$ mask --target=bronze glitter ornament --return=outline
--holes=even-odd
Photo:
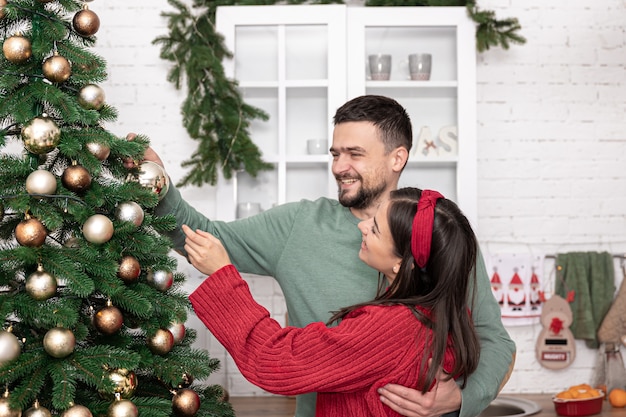
[[[141,225],[144,219],[145,215],[143,210],[141,206],[137,203],[133,201],[127,201],[119,204],[116,208],[115,215],[118,220],[126,222],[131,222],[137,227]]]
[[[43,73],[46,79],[54,83],[61,83],[67,80],[71,75],[71,65],[69,61],[64,57],[55,52],[52,56],[45,59],[42,68]]]
[[[56,295],[58,284],[55,277],[44,270],[43,266],[39,263],[37,270],[27,277],[25,283],[25,288],[30,297],[39,301],[44,301]]]
[[[138,417],[139,413],[137,407],[130,400],[124,399],[116,399],[109,407],[107,411],[107,417]]]
[[[200,398],[198,394],[190,388],[184,388],[177,391],[174,396],[172,402],[172,408],[175,415],[179,417],[191,417],[195,415],[200,407]]]
[[[120,279],[126,283],[131,283],[137,281],[140,275],[141,271],[141,267],[139,261],[135,257],[130,255],[125,255],[121,260],[119,264],[117,275]]]
[[[82,10],[76,13],[73,18],[72,23],[75,30],[80,36],[86,37],[93,36],[99,30],[100,24],[100,20],[96,13],[88,9],[88,5],[84,5]]]
[[[159,165],[150,161],[143,161],[139,167],[140,172],[137,177],[138,182],[144,187],[149,189],[156,193],[160,201],[165,195],[169,188],[169,179],[164,169]]]
[[[78,101],[81,106],[85,109],[90,110],[100,110],[103,106],[105,102],[105,95],[104,90],[100,87],[94,84],[88,84],[80,89],[78,97]]]
[[[82,229],[83,235],[87,241],[97,244],[107,243],[113,236],[114,229],[112,221],[107,217],[101,214],[96,214],[89,217],[83,225]]]
[[[12,63],[19,64],[26,62],[32,55],[32,48],[30,40],[20,34],[16,34],[6,39],[3,44],[3,52],[6,59]]]
[[[9,393],[8,388],[0,399],[0,417],[20,417],[22,413],[20,409],[11,408],[9,401]]]
[[[42,114],[42,116],[33,118],[25,125],[21,128],[21,136],[25,147],[29,152],[40,155],[45,154],[53,150],[59,144],[61,133],[59,128],[55,122],[45,114]]]
[[[108,335],[112,335],[121,329],[123,322],[123,316],[120,310],[109,302],[106,306],[97,311],[93,320],[94,325],[99,332]]]
[[[101,391],[98,392],[104,399],[112,399],[116,398],[116,394],[119,394],[121,398],[128,398],[132,397],[137,387],[138,381],[135,373],[127,369],[119,368],[111,371],[107,377],[114,385],[114,389],[112,393]]]
[[[56,177],[50,172],[44,169],[39,169],[34,171],[27,177],[26,182],[26,189],[29,194],[39,194],[50,195],[55,194],[57,188],[57,184]]]
[[[16,336],[12,332],[10,327],[9,330],[4,330],[0,331],[0,366],[2,366],[6,363],[14,360],[18,358],[21,353],[21,346]]]
[[[15,235],[17,240],[20,245],[28,247],[41,247],[44,243],[48,233],[44,225],[37,219],[27,216],[27,218],[18,224],[15,229]]]
[[[76,404],[77,405],[73,405],[64,411],[61,415],[61,417],[93,417],[93,415],[90,410],[86,407],[85,406]]]
[[[148,283],[152,286],[160,291],[164,292],[168,290],[172,286],[173,282],[173,276],[172,272],[167,271],[163,270],[159,270],[155,271],[149,271],[146,278]]]
[[[35,402],[33,406],[22,413],[22,417],[52,417],[52,415],[50,411],[45,407],[41,406],[37,400],[35,400]]]
[[[51,356],[57,358],[64,358],[71,354],[74,350],[76,343],[75,337],[72,331],[66,328],[60,327],[56,327],[49,330],[44,336],[43,343],[44,350]]]
[[[172,334],[169,330],[165,329],[158,329],[155,334],[147,339],[147,343],[150,350],[154,353],[160,355],[164,355],[170,352],[174,345],[174,338]]]
[[[67,167],[64,171],[61,178],[62,183],[64,187],[79,194],[83,193],[88,190],[91,185],[92,179],[90,174],[88,170],[74,161],[73,164]]]

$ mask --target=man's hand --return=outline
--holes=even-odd
[[[124,160],[124,165],[126,169],[131,169],[135,168],[138,164],[144,161],[150,161],[155,163],[159,165],[164,169],[164,164],[157,153],[149,146],[145,151],[143,161],[136,161],[131,158]],[[127,141],[132,141],[138,135],[134,133],[128,133],[126,137]]]
[[[445,380],[448,376],[442,371],[440,371],[435,385],[432,390],[423,395],[420,391],[395,384],[389,384],[379,389],[380,398],[381,402],[400,414],[409,417],[435,417],[440,416],[446,413],[459,410],[461,406],[461,390],[452,378]]]

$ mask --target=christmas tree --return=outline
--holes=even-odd
[[[3,46],[0,67],[0,315],[3,319],[0,337],[0,417],[62,417],[213,416],[234,416],[223,387],[216,385],[204,385],[200,382],[218,368],[218,361],[192,346],[196,333],[184,325],[191,306],[181,287],[185,277],[176,271],[176,259],[170,256],[171,242],[162,233],[175,227],[174,218],[154,216],[153,209],[168,188],[168,177],[158,165],[145,162],[128,169],[128,161],[139,161],[149,142],[143,135],[130,142],[109,132],[104,125],[117,119],[116,110],[105,101],[105,93],[97,84],[106,79],[106,63],[88,49],[94,45],[101,21],[89,5],[73,0],[0,0],[0,36]]]

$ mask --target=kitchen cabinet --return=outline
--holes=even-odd
[[[251,137],[274,168],[253,178],[243,171],[230,180],[219,179],[218,187],[218,218],[228,220],[236,218],[238,203],[260,202],[262,209],[303,198],[312,199],[322,196],[336,197],[337,189],[331,170],[332,159],[329,154],[307,154],[307,140],[326,139],[329,147],[332,141],[332,118],[336,109],[348,100],[361,94],[379,94],[393,97],[407,109],[413,123],[414,145],[400,184],[436,189],[457,202],[471,221],[476,223],[476,143],[475,28],[464,7],[370,7],[335,5],[280,5],[276,6],[224,6],[217,9],[216,24],[234,58],[223,61],[226,74],[237,81],[244,101],[269,113],[269,122],[253,121],[250,127]],[[415,53],[426,53],[432,55],[432,69],[429,80],[411,80],[408,71],[408,56]],[[387,54],[393,56],[389,80],[372,80],[367,63],[368,55]]]

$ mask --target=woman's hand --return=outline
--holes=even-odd
[[[182,225],[182,229],[186,236],[185,244],[184,248],[187,254],[189,260],[197,270],[209,276],[219,269],[231,263],[230,259],[220,240],[207,232],[199,230],[194,231],[186,225]]]

